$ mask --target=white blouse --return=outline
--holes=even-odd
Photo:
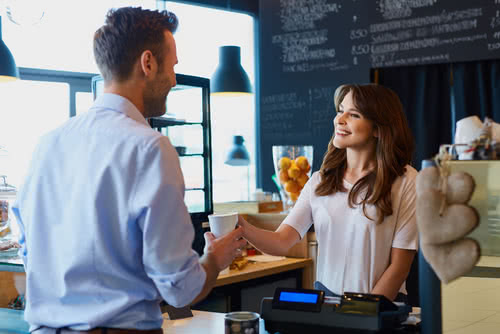
[[[366,205],[367,214],[375,220],[366,219],[361,205],[353,208],[348,207],[348,192],[340,192],[326,196],[316,196],[315,190],[321,179],[319,172],[315,172],[304,187],[298,200],[294,207],[283,223],[291,226],[299,233],[302,238],[313,223],[318,243],[317,279],[334,293],[341,294],[345,292],[351,292],[370,293],[390,263],[391,248],[398,248],[415,250],[418,246],[418,237],[416,224],[415,207],[416,203],[415,182],[417,171],[410,166],[406,166],[406,171],[404,175],[396,179],[392,187],[392,198],[393,215],[386,217],[380,225],[375,222],[376,210],[373,205]],[[344,185],[348,191],[352,188],[351,184],[344,180]],[[399,291],[406,293],[405,283]]]

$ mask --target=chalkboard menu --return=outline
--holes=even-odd
[[[335,88],[344,83],[369,83],[370,68],[456,62],[500,58],[500,0],[478,0],[470,1],[446,0],[260,0],[260,134],[263,189],[272,191],[276,190],[270,178],[274,172],[272,153],[272,145],[301,144],[314,146],[313,172],[318,170],[333,132],[334,105],[333,96]]]

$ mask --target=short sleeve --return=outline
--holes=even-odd
[[[316,171],[304,186],[298,199],[291,211],[288,215],[283,222],[283,224],[286,224],[294,228],[300,235],[301,239],[302,239],[309,229],[313,223],[311,203],[311,198],[314,194],[315,186],[319,177],[319,173]]]
[[[411,167],[407,166],[407,171],[393,199],[399,198],[399,207],[397,211],[397,216],[396,229],[392,245],[393,248],[397,248],[413,250],[418,249],[418,232],[416,222],[416,192],[415,181],[417,172]]]

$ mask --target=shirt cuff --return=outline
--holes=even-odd
[[[281,224],[285,224],[288,225],[298,232],[298,233],[300,236],[300,240],[302,240],[307,232],[308,232],[309,228],[310,227],[297,226],[291,222],[287,222],[286,220]]]
[[[399,241],[395,240],[397,241],[393,241],[392,248],[396,248],[410,250],[418,250],[418,241]]]
[[[185,306],[191,303],[201,292],[206,280],[206,272],[199,262],[199,257],[194,253],[183,268],[179,272],[172,274],[160,276],[154,275],[151,277],[154,281],[160,293],[165,301],[170,305],[177,308]]]

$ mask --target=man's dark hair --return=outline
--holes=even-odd
[[[93,49],[97,65],[105,81],[113,80],[122,81],[128,78],[131,73],[134,64],[142,53],[146,50],[150,50],[155,57],[160,67],[164,56],[164,53],[169,51],[164,49],[164,31],[167,30],[174,33],[177,28],[178,20],[174,13],[167,11],[161,11],[143,9],[140,7],[123,7],[125,8],[111,9],[107,14],[105,24],[95,32]]]

